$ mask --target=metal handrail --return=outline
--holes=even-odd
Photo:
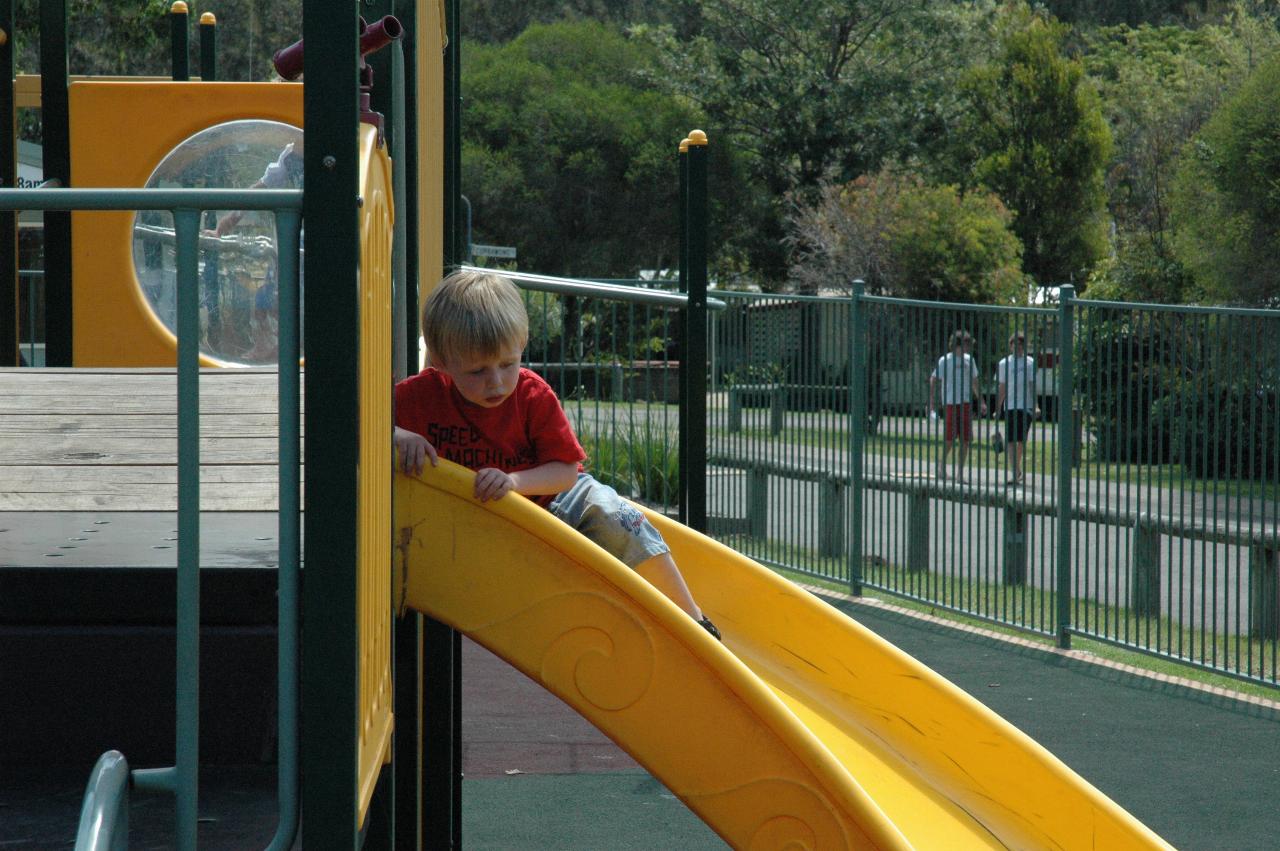
[[[74,851],[126,851],[128,844],[129,828],[128,824],[130,775],[127,760],[117,751],[112,750],[102,754],[92,770],[83,801]]]
[[[114,211],[161,210],[173,212],[177,254],[178,494],[177,624],[176,755],[174,766],[133,771],[130,776],[139,789],[175,794],[177,848],[194,849],[196,842],[199,752],[200,506],[199,419],[199,330],[198,259],[201,212],[216,208],[273,211],[278,219],[280,286],[279,384],[280,426],[278,693],[280,738],[279,775],[279,823],[271,848],[291,846],[298,825],[298,616],[300,552],[299,391],[298,294],[298,258],[303,190],[269,189],[0,189],[0,210]]]
[[[688,296],[682,293],[640,288],[575,278],[562,277],[523,272],[488,269],[464,264],[461,269],[468,271],[496,273],[511,279],[525,289],[562,295],[593,297],[678,309],[687,308]],[[707,307],[712,310],[725,310],[728,304],[718,299],[707,298]]]

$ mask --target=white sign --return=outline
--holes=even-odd
[[[501,246],[477,244],[471,245],[471,251],[474,256],[480,256],[505,259],[516,259],[517,255],[517,248],[510,246]]]
[[[43,181],[42,158],[42,150],[40,146],[20,140],[18,154],[17,189],[28,189],[37,188]]]

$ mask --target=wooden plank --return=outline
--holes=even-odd
[[[18,467],[36,465],[176,465],[176,438],[119,438],[104,435],[88,441],[78,434],[50,434],[37,441],[29,437],[0,434],[0,456],[6,460],[0,471]],[[213,464],[278,464],[278,439],[230,436],[201,437],[199,442],[201,463]],[[6,485],[6,475],[0,472],[0,489]]]
[[[0,368],[0,511],[176,511],[176,379],[173,369],[22,369]],[[201,508],[207,511],[273,511],[277,509],[278,459],[277,375],[274,370],[201,370]]]
[[[172,466],[77,468],[66,467],[25,467],[0,490],[0,511],[176,511],[176,468]],[[277,468],[272,466],[228,466],[210,465],[201,468],[201,508],[207,511],[274,511],[277,507]]]
[[[16,415],[0,426],[0,434],[40,439],[51,434],[75,434],[94,437],[105,434],[129,439],[175,438],[177,429],[177,416],[172,414],[101,415],[81,414],[72,415],[44,414]],[[254,413],[202,415],[200,424],[201,434],[211,436],[271,437],[277,436],[278,424],[277,415],[273,412],[269,414]]]

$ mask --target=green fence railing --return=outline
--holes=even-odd
[[[1064,647],[1077,634],[1258,682],[1277,684],[1280,598],[1277,576],[1280,492],[1280,312],[1116,304],[1075,299],[1065,286],[1056,308],[971,306],[870,297],[837,299],[719,292],[729,308],[713,319],[708,428],[710,460],[708,499],[712,527],[726,542],[762,562],[860,589],[865,587],[1053,637]],[[959,358],[939,364],[958,332],[963,332]]]
[[[175,765],[130,772],[135,789],[174,794],[176,845],[184,850],[196,847],[199,753],[200,516],[199,389],[200,292],[199,288],[200,222],[202,211],[241,209],[273,212],[277,219],[277,250],[280,314],[278,337],[279,377],[279,491],[278,696],[280,747],[278,764],[280,822],[271,847],[289,848],[296,832],[298,807],[298,652],[298,599],[300,564],[300,407],[298,259],[303,195],[301,190],[165,189],[44,189],[0,191],[0,210],[164,210],[173,213],[177,258],[177,457],[178,503],[176,655],[177,661]],[[121,811],[111,800],[99,804],[107,815]],[[128,784],[111,784],[117,795]]]

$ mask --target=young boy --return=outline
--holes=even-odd
[[[940,358],[930,378],[929,403],[931,412],[937,410],[935,402],[936,391],[940,384],[945,417],[944,446],[937,470],[937,479],[947,479],[946,463],[954,442],[959,436],[960,446],[957,458],[956,478],[962,483],[966,482],[964,470],[973,436],[972,415],[972,399],[978,399],[982,416],[986,415],[986,401],[982,399],[978,379],[978,368],[971,354],[973,338],[967,331],[957,330],[950,335],[949,346],[950,352]]]
[[[996,408],[1005,412],[1006,437],[1012,469],[1012,477],[1005,483],[1010,486],[1021,486],[1024,482],[1025,470],[1024,461],[1026,444],[1032,420],[1039,417],[1040,411],[1036,403],[1035,387],[1036,367],[1034,359],[1026,355],[1026,340],[1023,332],[1017,332],[1009,338],[1011,354],[1000,361],[997,366],[998,393]]]
[[[419,473],[428,459],[434,467],[440,456],[477,471],[474,496],[482,502],[501,498],[512,491],[529,497],[633,568],[718,640],[719,631],[697,606],[660,534],[635,507],[581,469],[585,455],[553,390],[538,374],[519,366],[528,338],[528,317],[521,295],[509,278],[478,271],[457,271],[445,278],[426,300],[421,315],[430,366],[395,385],[395,444],[404,471]]]

